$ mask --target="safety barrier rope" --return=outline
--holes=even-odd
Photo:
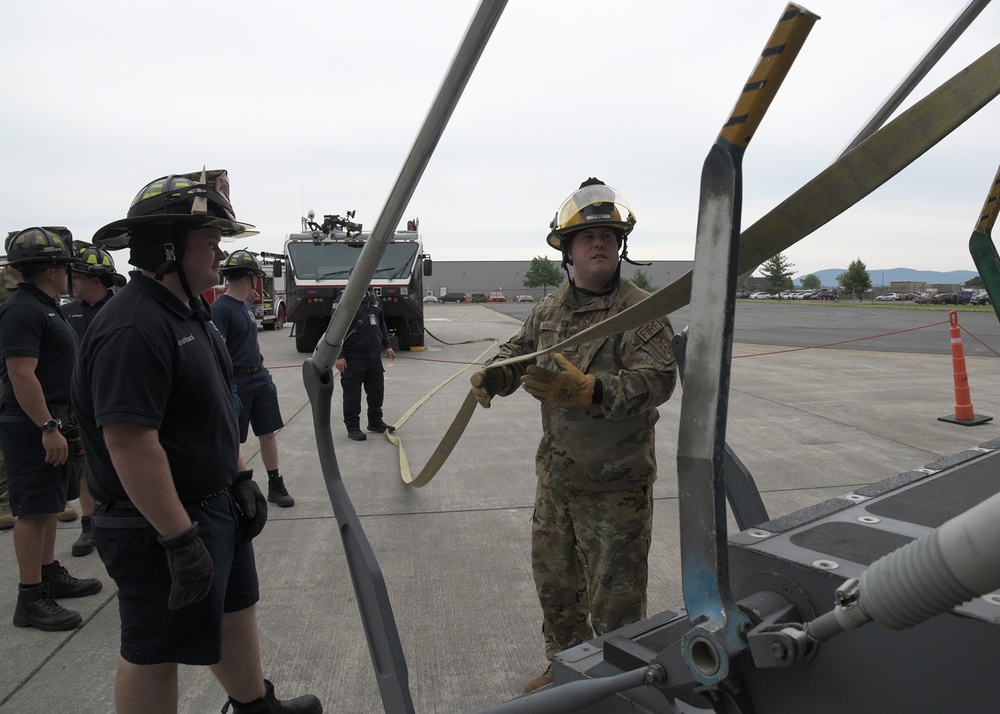
[[[979,338],[964,327],[960,326],[960,330],[975,340],[981,345],[988,350],[999,357],[1000,357],[1000,352],[991,347],[984,342]]]
[[[806,346],[772,351],[747,355],[734,356],[733,359],[766,356],[815,349],[819,349],[885,337],[947,324],[949,324],[948,320],[937,322],[922,326],[868,336],[817,345]]]
[[[416,361],[429,361],[465,365],[421,397],[393,426],[394,432],[385,431],[385,436],[399,451],[400,477],[405,484],[417,488],[424,486],[434,477],[449,457],[466,429],[478,404],[470,390],[425,466],[414,477],[401,438],[395,431],[400,429],[418,409],[445,386],[474,367],[481,366],[483,358],[496,346],[498,339],[494,337],[476,338],[459,342],[446,342],[427,331],[428,335],[442,344],[451,346],[484,342],[491,342],[490,346],[476,357],[473,362],[420,358]],[[862,337],[814,345],[734,356],[733,359],[753,358],[809,350],[825,348],[886,337],[948,324],[948,319],[920,326]],[[518,362],[557,351],[568,341],[548,349],[516,358],[493,363],[498,366]],[[962,331],[1000,358],[1000,353],[962,326]],[[302,367],[298,364],[266,367],[270,370]],[[597,339],[595,333],[591,332],[592,339]],[[608,332],[599,337],[610,335],[613,331]]]
[[[926,325],[873,335],[828,343],[770,351],[758,353],[734,356],[733,359],[752,358],[807,350],[827,348],[851,343],[881,338],[949,324],[949,320],[945,320]],[[962,331],[978,342],[987,350],[1000,357],[1000,352],[991,347],[964,327],[960,327]]]

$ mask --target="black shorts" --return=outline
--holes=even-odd
[[[45,463],[45,454],[40,429],[29,419],[19,420],[0,420],[0,446],[3,450],[8,481],[8,494],[12,515],[21,516],[59,513],[63,511],[67,502],[79,497],[80,484],[78,479],[69,477],[66,466],[55,466]]]
[[[233,378],[240,404],[239,420],[240,442],[245,444],[251,424],[255,435],[273,433],[284,426],[279,407],[276,388],[269,372],[262,368],[252,375],[236,373]]]
[[[169,610],[168,603],[171,581],[164,548],[158,543],[156,531],[151,527],[102,527],[96,522],[93,529],[98,551],[110,575],[117,585],[121,626],[121,657],[127,661],[139,665],[166,663],[205,665],[217,663],[221,656],[223,613],[236,612],[254,605],[259,599],[259,587],[252,543],[239,537],[239,516],[232,498],[227,492],[184,507],[199,526],[199,533],[212,557],[214,573],[212,588],[203,600],[177,610]],[[141,517],[135,508],[108,508],[105,503],[95,507],[95,521],[118,517],[135,519]]]

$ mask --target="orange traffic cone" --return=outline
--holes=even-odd
[[[952,357],[955,391],[955,411],[954,415],[940,417],[938,420],[968,426],[981,424],[992,420],[992,416],[975,415],[971,399],[960,328],[958,324],[957,312],[952,310],[949,314]]]

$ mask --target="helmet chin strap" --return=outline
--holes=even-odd
[[[628,249],[627,244],[627,235],[622,240],[622,250],[619,263],[619,269],[620,267],[620,261],[623,260],[633,265],[647,267],[652,265],[652,261],[647,263],[634,261],[629,258],[627,254]]]
[[[211,322],[211,315],[202,296],[194,296],[192,292],[184,271],[182,267],[178,264],[177,271],[183,291],[189,300],[189,305],[196,316],[204,322]]]
[[[174,243],[164,243],[165,260],[156,271],[155,279],[162,282],[166,274],[172,272],[177,272],[180,284],[184,293],[188,299],[189,306],[195,315],[204,322],[211,321],[211,315],[203,300],[199,297],[195,297],[192,291],[181,262],[181,250],[175,248]]]

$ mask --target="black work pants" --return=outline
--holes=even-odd
[[[368,424],[375,424],[382,421],[382,408],[384,396],[384,370],[380,353],[376,351],[368,352],[346,352],[342,355],[346,362],[346,367],[341,376],[341,383],[343,391],[343,401],[344,423],[347,428],[360,427],[361,393],[363,387],[367,397],[367,410]]]

